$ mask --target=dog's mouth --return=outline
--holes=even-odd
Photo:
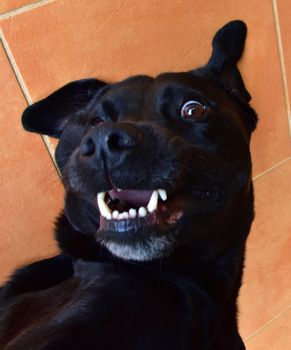
[[[188,204],[194,201],[197,205],[197,200],[201,206],[205,206],[209,200],[213,198],[214,192],[206,188],[197,188],[190,193],[172,194],[169,195],[165,189],[147,190],[127,190],[113,189],[107,192],[98,193],[97,198],[97,202],[100,213],[100,225],[99,229],[113,231],[127,231],[135,227],[147,225],[156,225],[162,230],[175,224],[183,215],[187,210]]]
[[[164,189],[148,190],[123,190],[113,189],[107,192],[102,192],[97,195],[97,199],[100,215],[100,223],[97,235],[97,240],[109,250],[114,255],[126,260],[147,261],[169,255],[177,244],[177,236],[179,233],[179,222],[183,223],[183,217],[191,217],[199,212],[207,212],[211,208],[213,203],[217,203],[220,194],[220,190],[214,187],[210,189],[203,187],[199,187],[173,193]]]
[[[101,215],[108,220],[125,220],[134,219],[138,217],[143,218],[157,210],[159,201],[159,199],[166,202],[167,198],[167,192],[163,189],[151,191],[125,190],[113,189],[112,191],[99,193],[97,196],[97,201],[99,209]]]

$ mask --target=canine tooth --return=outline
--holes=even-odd
[[[117,220],[119,216],[119,212],[116,210],[114,210],[112,214],[113,219]]]
[[[117,187],[117,191],[120,192],[123,190],[118,188]]]
[[[148,211],[151,212],[155,211],[157,207],[158,201],[158,193],[157,191],[153,191],[152,195],[149,202],[147,206]]]
[[[165,201],[167,200],[167,195],[166,190],[162,189],[159,189],[158,192],[162,200]]]
[[[129,217],[133,219],[137,216],[137,212],[136,209],[131,208],[129,211]]]
[[[142,207],[140,207],[138,211],[138,216],[141,217],[145,217],[147,215],[147,211],[146,208]]]
[[[97,201],[100,213],[101,213],[101,215],[109,220],[112,218],[111,211],[109,207],[106,204],[104,200],[105,198],[106,192],[100,192],[102,193],[98,193],[97,197]]]

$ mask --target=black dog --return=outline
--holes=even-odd
[[[249,105],[250,96],[245,88],[236,64],[242,54],[246,33],[246,25],[240,21],[233,21],[218,31],[213,40],[213,53],[208,63],[199,69],[181,73],[165,73],[154,78],[147,76],[135,76],[115,84],[107,84],[92,78],[70,83],[43,100],[27,108],[23,115],[23,125],[27,130],[60,138],[55,155],[66,190],[65,207],[56,224],[56,236],[63,254],[19,269],[2,289],[0,301],[0,348],[10,350],[58,349],[183,350],[240,350],[245,348],[237,330],[236,301],[241,283],[246,239],[253,219],[253,194],[251,178],[250,137],[257,123],[256,113]]]

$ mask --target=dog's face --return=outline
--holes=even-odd
[[[92,235],[113,254],[124,259],[145,261],[167,256],[180,247],[191,244],[199,245],[203,241],[225,241],[218,233],[217,227],[225,227],[239,209],[250,188],[251,174],[251,163],[249,151],[249,140],[256,123],[256,115],[248,104],[250,98],[235,65],[241,54],[247,30],[242,22],[236,21],[228,24],[217,33],[213,42],[214,49],[211,59],[205,67],[185,73],[165,73],[154,78],[147,76],[136,76],[114,84],[107,84],[94,79],[89,79],[70,83],[47,98],[29,107],[24,113],[23,122],[26,129],[60,138],[56,152],[56,158],[67,191],[65,213],[72,226],[82,233]]]

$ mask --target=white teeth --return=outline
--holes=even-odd
[[[105,198],[106,192],[98,193],[97,197],[97,201],[100,213],[104,217],[108,220],[124,220],[133,219],[137,217],[145,217],[148,213],[152,213],[157,209],[159,196],[163,201],[167,201],[167,195],[166,190],[163,189],[153,190],[151,197],[147,206],[147,208],[141,206],[138,210],[131,208],[128,212],[124,212],[120,213],[117,209],[112,212],[105,202]],[[117,191],[121,191],[119,188]]]
[[[141,217],[145,217],[147,215],[147,211],[146,208],[142,207],[140,207],[138,211],[138,216]]]
[[[167,199],[167,194],[165,190],[164,189],[160,189],[158,190],[154,190],[152,194],[149,202],[147,206],[147,208],[150,213],[155,211],[157,208],[158,202],[158,198],[160,195],[160,198],[164,201],[168,200]]]
[[[164,201],[168,200],[167,199],[167,195],[166,190],[162,189],[159,189],[158,192],[160,196],[160,198]]]
[[[119,213],[121,214],[118,214],[118,220],[123,220],[123,213]]]
[[[116,209],[114,212],[113,210],[112,217],[113,219],[117,220],[119,216],[119,213]]]
[[[129,219],[129,213],[127,212],[123,212],[122,215],[123,215],[123,219]]]
[[[147,206],[148,211],[151,212],[155,211],[157,207],[158,201],[158,191],[153,191],[152,195],[151,196],[150,200]]]
[[[132,207],[129,211],[129,217],[133,219],[137,216],[137,212],[136,209],[132,209]]]
[[[100,192],[102,193],[98,193],[97,198],[98,205],[101,215],[109,220],[112,218],[111,211],[109,207],[106,204],[104,199],[105,199],[106,192]]]

